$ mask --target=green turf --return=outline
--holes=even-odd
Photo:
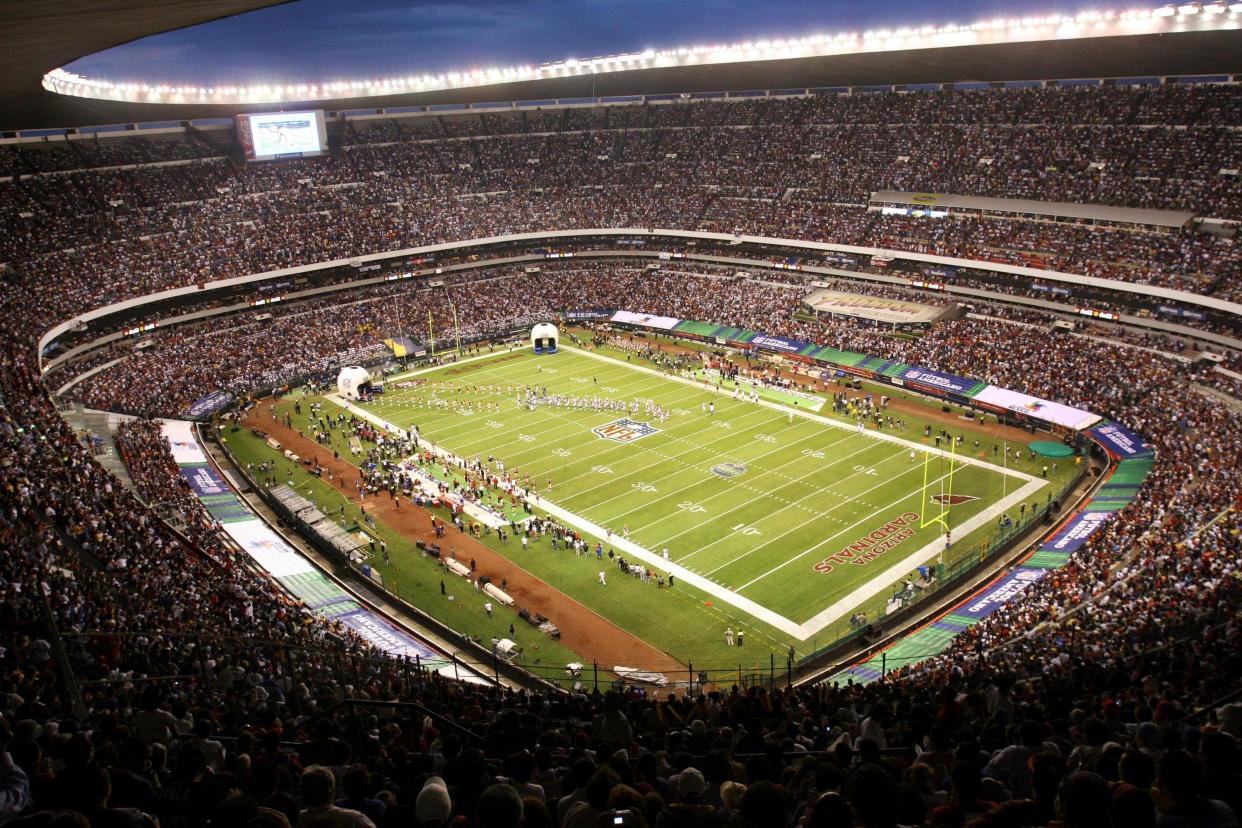
[[[807,578],[812,565],[838,544],[853,541],[906,509],[927,516],[941,507],[921,504],[925,475],[938,493],[949,472],[948,460],[937,456],[927,465],[921,451],[912,462],[907,448],[872,439],[869,432],[835,429],[717,393],[714,388],[689,386],[564,351],[550,358],[523,354],[501,361],[483,361],[429,373],[426,378],[449,386],[393,392],[365,409],[401,427],[417,425],[425,438],[462,456],[495,456],[531,478],[546,497],[546,481],[553,480],[551,501],[608,528],[654,551],[669,547],[672,560],[800,621],[871,574],[865,566],[833,578]],[[520,386],[545,385],[551,393],[619,399],[652,398],[674,412],[655,434],[623,444],[602,438],[591,430],[628,417],[628,413],[543,407],[529,412],[509,390],[486,391],[479,386]],[[1002,490],[1002,473],[958,464],[953,473],[953,492],[979,498],[954,508],[949,521],[960,522],[988,504]],[[431,396],[467,405],[470,412],[416,407]],[[937,530],[926,526],[907,545],[923,544]],[[922,443],[921,430],[911,427],[899,435]],[[477,410],[479,401],[499,405],[500,413]],[[709,400],[717,406],[715,415],[704,414],[700,407]],[[641,411],[634,419],[650,421]]]
[[[520,352],[419,374],[429,383],[413,389],[397,389],[391,380],[385,397],[362,408],[399,427],[417,425],[424,438],[466,457],[496,457],[533,480],[555,504],[621,535],[627,527],[632,541],[657,552],[667,545],[672,560],[800,624],[870,579],[883,578],[884,590],[860,606],[876,618],[892,585],[910,573],[886,571],[892,564],[937,538],[939,527],[923,523],[943,508],[929,501],[948,481],[949,461],[940,457],[910,459],[908,448],[875,439],[872,433],[832,427],[718,393],[711,387],[696,387],[567,351],[543,358]],[[525,556],[515,541],[503,546],[490,536],[485,541],[538,576],[679,659],[726,665],[783,656],[791,644],[802,655],[851,630],[845,617],[803,641],[684,583],[664,592],[633,579],[611,576],[607,590],[594,583],[599,567],[538,540]],[[545,384],[551,393],[593,395],[614,399],[650,398],[674,412],[666,422],[651,422],[658,432],[624,444],[599,437],[592,429],[629,417],[629,413],[544,407],[528,412],[508,387]],[[908,510],[920,513],[916,535],[864,566],[836,563],[830,573],[816,572],[813,565]],[[951,491],[979,498],[952,508],[946,519],[954,526],[1022,483],[994,470],[955,463]],[[436,585],[431,595],[417,597],[436,604],[439,583],[417,574],[420,556],[398,554],[390,538],[394,566],[409,567],[420,586]],[[956,537],[951,559],[966,558],[992,534],[983,528],[970,537]],[[747,650],[724,647],[724,626],[747,629]],[[922,420],[907,416],[908,429],[898,435],[922,444]],[[1014,468],[1036,474],[1044,461],[1017,460]],[[702,413],[700,405],[709,400],[718,404],[715,416]],[[966,423],[966,451],[980,453]],[[1058,484],[1071,473],[1064,463],[1052,482]],[[432,397],[457,407],[427,408]],[[256,456],[263,456],[263,442],[254,439]],[[651,421],[640,409],[636,421]]]

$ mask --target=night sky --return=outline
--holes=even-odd
[[[437,3],[402,0],[303,0],[137,41],[77,61],[67,68],[93,77],[186,84],[257,83],[356,79],[547,62],[642,50],[910,26],[968,23],[991,18],[1129,8],[1082,0],[924,0],[789,0],[785,2],[728,2],[724,0],[534,0],[525,3],[500,0],[446,0]]]

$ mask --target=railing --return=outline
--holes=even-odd
[[[1033,528],[1046,519],[1052,511],[1053,503],[1057,504],[1080,483],[1086,472],[1086,468],[1063,486],[1055,495],[1048,493],[1045,502],[1010,525],[992,532],[963,550],[955,547],[953,558],[937,564],[935,580],[930,588],[916,589],[911,593],[898,589],[898,584],[904,584],[904,577],[891,585],[888,593],[892,598],[904,591],[908,593],[897,612],[907,617],[914,607],[928,603],[929,599],[939,599],[951,591],[965,578],[977,572],[979,568],[1006,553]],[[798,660],[794,668],[811,666],[818,660],[867,633],[868,626],[888,616],[840,622],[825,629],[826,643],[819,645],[819,635],[812,640],[811,652]]]

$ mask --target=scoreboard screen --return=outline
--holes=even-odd
[[[240,143],[247,161],[258,161],[319,156],[327,152],[326,125],[323,110],[269,113],[237,115],[235,119]]]

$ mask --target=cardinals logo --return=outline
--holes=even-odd
[[[947,506],[958,505],[979,499],[978,497],[966,495],[954,494],[938,494],[931,496],[931,500],[936,503]]]

